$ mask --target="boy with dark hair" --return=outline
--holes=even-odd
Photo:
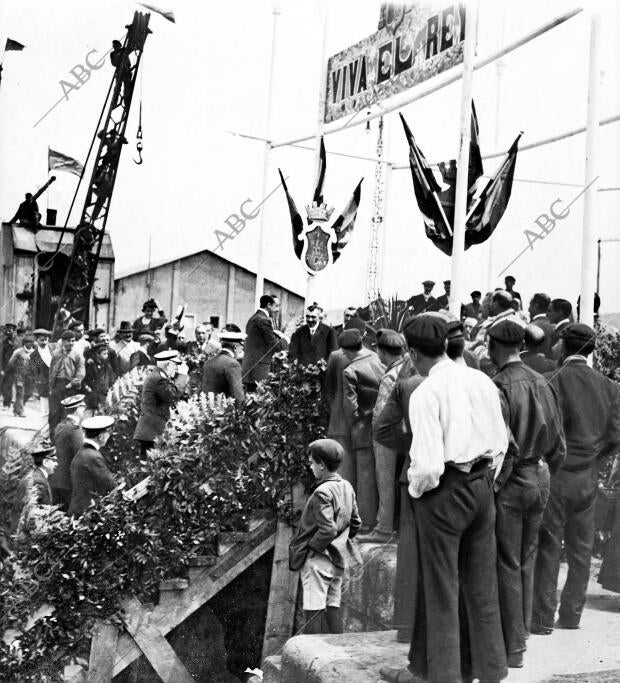
[[[343,459],[342,445],[332,439],[319,439],[310,444],[309,464],[318,483],[303,510],[297,535],[289,546],[289,566],[292,571],[300,570],[303,589],[303,607],[306,618],[305,634],[331,633],[342,633],[342,620],[340,607],[342,583],[350,541],[362,526],[352,485],[338,474],[338,469]]]

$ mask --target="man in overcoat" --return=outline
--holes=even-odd
[[[241,376],[241,367],[238,358],[243,356],[243,334],[225,331],[220,334],[221,349],[219,353],[206,361],[203,369],[202,388],[205,393],[211,392],[215,394],[223,393],[226,397],[234,397],[238,403],[243,403],[245,396]]]
[[[68,511],[71,499],[71,462],[83,444],[84,434],[80,424],[81,414],[85,405],[85,396],[80,393],[65,399],[61,402],[65,413],[64,419],[60,421],[56,427],[54,434],[58,465],[55,471],[50,477],[49,481],[52,489],[54,504],[58,504],[64,512]]]

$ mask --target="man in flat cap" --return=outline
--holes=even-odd
[[[34,381],[35,387],[40,399],[41,412],[46,417],[49,413],[49,373],[51,364],[52,352],[50,348],[49,341],[51,337],[51,332],[43,328],[36,328],[33,333],[35,341],[34,350],[30,358],[29,367],[30,373]]]
[[[61,418],[62,408],[61,401],[69,396],[78,392],[85,377],[85,364],[83,356],[74,350],[75,336],[73,331],[67,330],[62,333],[59,344],[52,355],[49,378],[49,428],[50,438],[53,438],[55,428]]]
[[[557,603],[557,584],[563,540],[568,564],[568,575],[562,592],[556,628],[578,629],[586,596],[594,536],[594,518],[599,464],[604,459],[620,452],[620,391],[617,384],[587,365],[587,356],[593,352],[596,338],[594,330],[587,325],[571,323],[562,330],[560,342],[561,354],[561,368],[545,376],[558,392],[566,437],[567,457],[562,467],[551,479],[551,492],[540,530],[539,547],[535,570],[532,633],[547,634],[552,633]]]
[[[530,323],[538,327],[544,334],[542,341],[539,347],[539,352],[543,353],[547,358],[552,358],[551,349],[553,344],[554,326],[548,317],[548,312],[551,300],[547,294],[540,292],[534,294],[531,299],[528,308],[530,319]]]
[[[546,343],[546,334],[544,329],[539,325],[531,323],[525,327],[524,349],[520,354],[521,360],[528,366],[538,373],[543,374],[550,372],[556,369],[556,364],[546,356],[543,350]]]
[[[361,523],[357,508],[355,494],[350,483],[342,478],[338,472],[343,459],[343,450],[339,443],[331,439],[318,439],[309,445],[309,465],[317,481],[317,485],[308,500],[302,513],[297,534],[289,547],[289,566],[292,571],[301,570],[301,580],[303,588],[303,607],[306,623],[304,629],[305,634],[343,633],[340,605],[343,578],[348,556],[351,552],[351,540],[359,530]]]
[[[13,379],[12,374],[8,366],[11,357],[18,344],[16,338],[16,325],[12,323],[5,323],[3,326],[3,334],[0,343],[0,388],[2,395],[3,405],[4,409],[9,409],[12,403],[13,383]]]
[[[54,433],[54,441],[56,448],[58,466],[49,480],[53,496],[53,500],[64,512],[68,512],[71,499],[71,464],[75,456],[83,445],[84,435],[80,422],[85,403],[83,394],[77,394],[64,399],[61,403],[65,414],[64,419],[59,422]]]
[[[23,339],[23,345],[14,350],[8,364],[8,368],[12,375],[15,387],[15,393],[14,414],[19,417],[25,417],[24,404],[29,398],[26,394],[26,388],[29,381],[28,371],[29,371],[31,357],[34,350],[34,336],[28,332]],[[32,384],[32,380],[30,380],[30,385]]]
[[[550,471],[555,474],[564,461],[566,450],[562,420],[556,392],[546,379],[524,364],[518,353],[525,335],[525,325],[513,318],[500,320],[489,328],[489,355],[499,371],[492,380],[499,390],[503,413],[511,435],[510,443],[502,468],[495,481],[496,497],[496,533],[498,548],[498,561],[499,597],[504,639],[509,667],[522,667],[531,615],[534,564],[537,550],[539,529],[549,494],[550,484]]]
[[[492,469],[502,460],[508,445],[508,437],[497,389],[485,374],[450,361],[445,352],[449,325],[440,316],[420,315],[405,329],[413,362],[420,372],[429,375],[410,396],[409,417],[413,429],[408,477],[419,544],[419,579],[421,586],[417,603],[408,669],[381,669],[384,680],[411,683],[419,679],[441,682],[466,680],[499,681],[507,675],[506,657],[502,634],[498,599]],[[459,595],[465,609],[459,611]]]
[[[479,369],[479,362],[473,353],[466,349],[465,340],[463,333],[463,323],[459,320],[448,314],[448,332],[446,352],[449,358],[455,362],[475,369]]]
[[[143,455],[154,445],[154,441],[164,430],[170,414],[170,410],[183,394],[188,381],[187,367],[180,358],[178,352],[171,350],[158,352],[154,357],[156,364],[144,381],[139,416],[133,438],[141,442],[141,451]]]
[[[363,347],[361,334],[358,329],[345,329],[338,338],[338,342],[349,362],[343,373],[343,410],[350,432],[352,454],[350,480],[356,492],[362,524],[362,532],[369,532],[375,527],[378,504],[378,498],[372,437],[372,413],[377,399],[380,382],[385,369],[377,354]]]
[[[224,331],[220,335],[221,351],[206,361],[203,368],[202,389],[205,393],[223,394],[228,397],[234,397],[239,405],[245,400],[245,395],[242,382],[241,365],[238,359],[243,357],[243,345],[244,335],[240,333]]]
[[[52,504],[52,493],[48,479],[55,469],[57,464],[55,450],[47,440],[31,448],[30,453],[33,460],[34,466],[20,481],[17,488],[12,508],[10,529],[12,534],[20,533],[27,524],[28,517],[34,506]]]
[[[306,309],[306,323],[293,332],[288,352],[290,361],[296,361],[303,365],[314,365],[320,360],[328,361],[329,355],[338,347],[336,331],[319,320],[319,307],[312,305]]]
[[[82,426],[84,433],[83,445],[73,459],[70,467],[71,475],[72,494],[69,509],[69,515],[76,517],[81,516],[95,498],[105,495],[115,488],[116,484],[103,456],[100,452],[109,439],[114,419],[109,416],[94,416],[84,420]]]
[[[359,542],[378,543],[386,543],[394,540],[394,521],[396,473],[398,454],[396,449],[384,446],[374,438],[375,423],[382,411],[390,395],[403,366],[404,361],[405,341],[402,335],[391,329],[379,329],[376,334],[378,358],[384,367],[384,373],[380,381],[377,398],[372,413],[373,450],[375,461],[375,480],[378,497],[378,507],[375,524],[371,532],[358,538]]]
[[[423,292],[410,298],[407,302],[408,307],[407,312],[408,317],[421,314],[421,313],[433,310],[437,300],[431,294],[436,282],[429,280],[422,281],[423,288]]]

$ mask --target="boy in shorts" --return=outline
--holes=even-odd
[[[347,556],[350,552],[351,541],[361,526],[354,490],[349,482],[343,479],[337,472],[344,455],[341,444],[332,439],[319,439],[310,444],[309,464],[317,481],[317,485],[307,502],[303,511],[297,535],[290,544],[289,565],[292,570],[301,569],[301,578],[303,589],[303,607],[306,619],[305,634],[342,633],[342,619],[340,607],[342,584]]]

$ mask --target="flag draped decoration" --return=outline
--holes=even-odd
[[[338,260],[349,241],[354,227],[361,196],[361,186],[363,179],[357,185],[350,199],[342,211],[330,225],[330,221],[333,211],[333,207],[328,207],[323,198],[323,188],[326,170],[326,155],[323,137],[320,141],[317,175],[312,204],[306,206],[307,220],[305,224],[286,185],[282,171],[278,169],[282,185],[285,192],[291,220],[294,253],[309,274],[314,275]]]
[[[79,176],[83,173],[83,165],[75,159],[69,156],[54,150],[48,147],[48,167],[49,171],[54,170],[66,171]]]
[[[510,149],[504,162],[479,193],[483,169],[479,140],[479,128],[476,112],[472,101],[471,132],[468,177],[468,185],[465,240],[465,249],[486,241],[496,228],[505,211],[511,193],[519,135]],[[440,163],[438,167],[445,187],[442,188],[416,142],[402,114],[401,118],[410,150],[409,158],[415,194],[419,209],[423,216],[426,235],[444,254],[451,255],[452,251],[457,166],[455,160]]]

